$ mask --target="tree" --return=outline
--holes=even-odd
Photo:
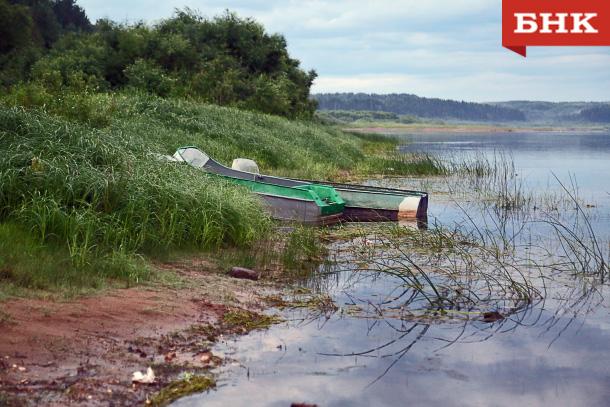
[[[76,4],[75,0],[55,0],[52,5],[53,10],[58,22],[65,31],[91,31],[93,27],[84,10]]]
[[[29,8],[25,6],[17,4],[10,4],[4,0],[0,0],[0,53],[5,54],[16,49],[23,49],[32,45],[32,36],[33,23]]]

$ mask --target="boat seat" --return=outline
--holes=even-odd
[[[250,159],[242,158],[235,158],[232,163],[232,169],[247,172],[256,174],[260,174],[259,168],[255,161]]]

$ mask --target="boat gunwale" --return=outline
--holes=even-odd
[[[428,196],[427,192],[394,188],[381,187],[364,185],[358,184],[347,184],[343,183],[307,180],[294,180],[297,181],[301,181],[310,183],[315,184],[324,185],[328,185],[333,187],[338,190],[348,190],[352,191],[391,195],[392,194],[399,194],[403,195],[407,194],[413,196]]]
[[[339,194],[337,194],[341,202],[329,202],[316,191],[305,187],[326,187],[330,189],[335,189],[332,186],[323,184],[316,183],[298,182],[298,185],[291,186],[262,181],[257,179],[259,177],[267,177],[276,179],[278,178],[288,180],[290,179],[285,178],[261,175],[238,170],[230,169],[212,158],[195,146],[185,146],[177,148],[177,152],[184,162],[188,163],[182,156],[179,150],[196,149],[209,158],[202,167],[193,167],[202,170],[206,173],[215,177],[219,177],[230,180],[242,181],[248,183],[261,184],[288,191],[303,191],[311,195],[311,198],[299,198],[287,195],[281,195],[249,189],[254,193],[261,195],[266,195],[308,202],[313,202],[320,207],[328,207],[333,208],[339,206],[346,206]],[[242,178],[220,173],[208,171],[210,169],[206,164],[209,162],[238,173],[251,174],[253,179],[247,178]]]
[[[251,192],[260,195],[270,196],[274,197],[287,199],[306,202],[312,202],[316,203],[317,206],[321,207],[321,206],[317,204],[316,200],[312,198],[313,199],[306,199],[275,194],[251,190]],[[343,204],[333,203],[329,203],[322,200],[323,204],[323,205],[328,206],[341,205]],[[268,185],[272,185],[274,184],[270,184]],[[287,187],[285,188],[289,188],[291,187]]]

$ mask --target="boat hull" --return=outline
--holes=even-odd
[[[396,221],[404,219],[422,219],[427,217],[428,196],[426,194],[410,196],[405,196],[404,192],[401,194],[372,190],[368,191],[348,189],[348,188],[335,186],[335,188],[345,200],[344,219],[349,221],[368,222],[391,221]]]
[[[200,168],[212,173],[238,179],[283,187],[303,187],[315,185],[332,187],[337,191],[344,202],[344,207],[342,219],[348,221],[369,222],[380,221],[418,220],[427,219],[428,199],[428,194],[423,192],[389,188],[319,181],[303,180],[278,177],[249,172],[236,168],[229,168],[206,156],[200,163]],[[177,155],[180,151],[193,147],[184,147],[178,150]]]
[[[267,194],[259,193],[255,193],[262,200],[264,205],[272,218],[286,222],[296,222],[311,225],[330,225],[338,223],[342,220],[343,213],[323,214],[320,207],[316,203],[312,201]]]
[[[173,157],[175,161],[185,162],[199,169],[206,171],[207,176],[222,179],[249,189],[261,199],[268,213],[276,220],[318,225],[326,225],[339,222],[342,218],[344,207],[344,201],[334,188],[326,185],[300,183],[276,183],[262,182],[248,173],[232,170],[217,163],[199,150],[192,147],[187,147],[178,150]]]

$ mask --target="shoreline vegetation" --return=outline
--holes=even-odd
[[[171,154],[181,145],[195,145],[225,163],[238,156],[256,159],[264,172],[305,178],[345,180],[388,175],[440,175],[446,171],[437,161],[427,156],[402,155],[396,152],[397,141],[383,136],[353,135],[310,122],[292,122],[286,119],[236,109],[145,95],[91,95],[85,102],[95,105],[95,113],[112,110],[105,125],[94,129],[85,118],[81,120],[48,113],[54,109],[52,98],[43,107],[16,105],[10,100],[0,107],[0,135],[4,152],[0,162],[1,234],[7,239],[0,247],[4,284],[0,293],[10,292],[11,288],[48,289],[61,286],[91,288],[102,285],[105,279],[115,279],[129,285],[150,278],[150,271],[142,261],[142,256],[153,256],[179,249],[208,251],[227,246],[246,248],[273,233],[273,228],[258,199],[237,187],[209,179],[193,169],[159,162],[154,154]],[[47,267],[41,271],[36,266],[40,257],[47,258]]]
[[[337,122],[314,116],[315,104],[309,94],[316,72],[304,72],[288,53],[284,37],[267,33],[259,23],[230,13],[208,20],[187,9],[150,27],[144,24],[124,25],[102,19],[93,25],[75,3],[40,1],[30,6],[0,0],[0,9],[11,18],[0,28],[7,39],[0,48],[0,330],[0,405],[69,404],[167,404],[181,396],[215,387],[212,369],[227,360],[210,349],[221,336],[243,334],[282,321],[268,310],[287,307],[316,308],[322,313],[337,310],[331,299],[297,292],[301,299],[291,304],[283,298],[295,294],[290,285],[314,272],[328,257],[326,242],[342,238],[343,229],[322,230],[294,225],[277,225],[265,214],[261,202],[243,188],[211,179],[193,168],[158,161],[158,154],[172,154],[179,146],[194,145],[226,165],[239,156],[256,160],[262,172],[290,177],[348,182],[377,177],[441,177],[468,171],[476,176],[492,172],[490,163],[443,163],[434,156],[398,153],[398,139],[380,133],[404,132],[523,131],[518,127],[472,124],[447,124],[405,116],[399,124],[370,114],[364,122]],[[389,229],[389,238],[400,238],[414,246],[436,244],[440,250],[459,248],[470,257],[471,242],[455,245],[451,234]],[[397,274],[417,285],[429,304],[442,310],[472,300],[467,294],[453,298],[429,295],[437,286],[416,280],[429,275],[408,269]],[[507,278],[507,291],[519,297],[518,307],[539,295],[528,283]],[[226,274],[234,266],[253,268],[260,274],[260,281],[236,280]],[[156,375],[152,383],[132,383],[131,374],[151,367]],[[447,285],[462,282],[448,270]],[[497,193],[493,192],[513,207],[511,198]],[[492,253],[495,245],[478,247]]]

